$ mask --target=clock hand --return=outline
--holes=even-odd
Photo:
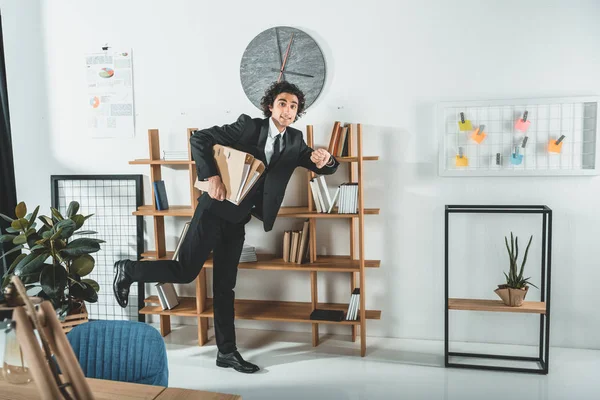
[[[280,70],[280,74],[278,80],[280,83],[283,73],[287,60],[291,46],[293,40],[294,34],[293,32],[292,35],[286,51],[282,65]]]
[[[281,64],[283,63],[282,58],[281,48],[280,43],[280,39],[278,31],[278,28],[275,28],[276,37],[277,43],[278,52],[279,56],[279,63]]]
[[[306,74],[296,72],[286,71],[284,72],[287,74],[288,74],[300,76],[312,78],[314,78],[314,76]],[[271,67],[271,71],[277,72],[281,72],[281,70],[280,69],[272,68]]]

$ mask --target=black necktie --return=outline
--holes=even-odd
[[[280,144],[281,134],[277,134],[273,147],[273,153],[270,160],[269,165],[271,165],[275,162],[276,162],[280,155]]]

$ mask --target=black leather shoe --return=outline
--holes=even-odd
[[[216,362],[217,366],[225,368],[234,368],[236,371],[244,373],[253,373],[258,371],[261,369],[255,365],[244,360],[238,351],[233,352],[228,354],[224,354],[219,351],[217,355],[217,359]]]
[[[123,308],[127,307],[128,302],[128,298],[130,287],[133,282],[131,278],[129,278],[125,272],[125,267],[131,260],[119,260],[114,265],[114,271],[115,275],[113,283],[113,291],[119,305]]]

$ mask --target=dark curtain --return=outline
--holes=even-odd
[[[11,135],[8,102],[6,73],[2,29],[2,17],[0,14],[0,213],[13,217],[16,204],[16,188]],[[16,257],[18,252],[9,255],[1,260],[2,273],[4,273]],[[11,243],[0,244],[0,255],[14,247]],[[0,217],[0,226],[2,234],[6,233],[5,229],[10,224]]]

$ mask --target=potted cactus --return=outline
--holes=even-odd
[[[509,274],[504,273],[507,283],[499,285],[495,292],[502,300],[504,304],[508,306],[517,307],[522,305],[530,285],[536,287],[535,285],[529,282],[530,277],[524,278],[524,267],[526,263],[529,249],[533,238],[533,236],[530,237],[520,268],[518,268],[518,257],[519,253],[518,242],[518,237],[514,237],[511,231],[511,242],[509,247],[508,238],[505,235],[505,244],[508,252],[510,264]]]
[[[27,208],[24,202],[19,203],[15,210],[15,219],[0,213],[0,217],[11,223],[5,235],[0,235],[0,242],[12,242],[17,247],[5,253],[2,257],[13,252],[21,252],[3,276],[1,285],[3,293],[7,295],[14,292],[10,287],[10,280],[13,275],[18,276],[29,290],[40,289],[35,295],[51,301],[59,317],[83,314],[87,317],[84,301],[97,302],[99,286],[97,282],[86,277],[94,268],[96,262],[90,254],[99,251],[102,240],[77,236],[94,234],[98,232],[81,230],[85,221],[94,214],[86,216],[78,214],[79,204],[74,201],[69,204],[65,217],[56,209],[51,207],[52,217],[38,216],[39,205],[31,214],[27,214]],[[38,221],[42,223],[37,229]]]

